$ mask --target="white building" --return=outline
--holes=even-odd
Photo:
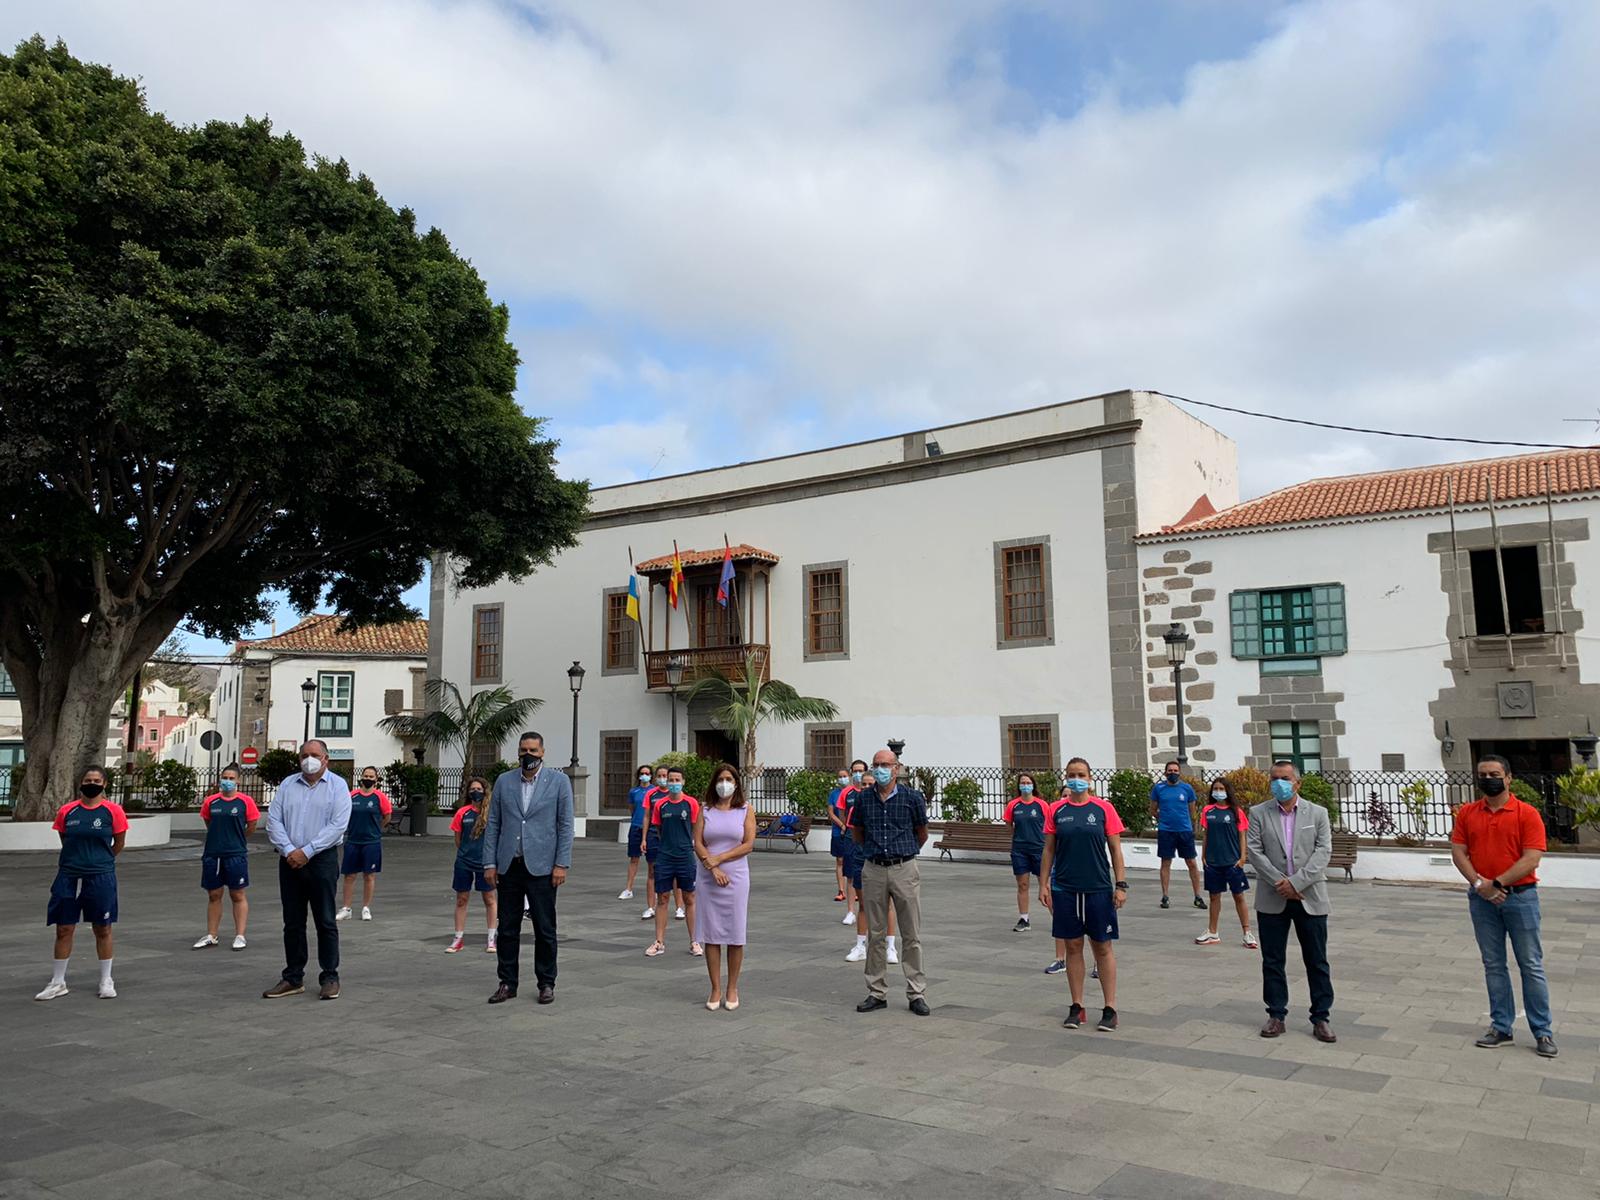
[[[1224,505],[1237,499],[1236,449],[1228,439],[1154,394],[1125,392],[806,453],[595,490],[581,544],[526,581],[457,593],[443,569],[434,572],[429,670],[466,688],[500,684],[547,701],[538,719],[557,763],[570,756],[568,666],[579,659],[588,671],[580,698],[577,756],[591,771],[589,812],[621,812],[635,764],[668,749],[672,714],[666,664],[681,655],[688,673],[736,669],[748,647],[772,676],[839,705],[837,723],[766,728],[757,751],[763,765],[834,767],[899,737],[911,762],[933,765],[1043,765],[1082,752],[1098,766],[1145,763],[1149,749],[1136,533],[1179,521],[1203,494]],[[679,748],[737,761],[738,748],[700,711],[679,712]],[[736,603],[724,608],[715,599],[725,537],[736,547]],[[685,554],[682,607],[669,610],[665,587],[674,540]],[[627,582],[636,563],[644,587],[642,631],[625,617]]]
[[[237,761],[246,746],[260,754],[271,748],[296,749],[306,735],[324,739],[336,766],[358,769],[366,765],[385,766],[406,754],[408,747],[376,725],[385,716],[422,710],[429,624],[422,620],[343,632],[338,615],[314,614],[287,631],[264,639],[238,642],[228,662],[221,667],[211,706],[222,741],[217,753],[219,764]]]
[[[1176,620],[1191,633],[1193,648],[1184,680],[1189,758],[1201,766],[1266,765],[1274,758],[1293,757],[1307,769],[1337,771],[1469,770],[1478,754],[1502,753],[1520,775],[1560,772],[1576,759],[1572,738],[1600,725],[1600,639],[1587,631],[1586,616],[1600,612],[1600,454],[1600,447],[1309,481],[1139,538],[1151,761],[1171,755],[1177,738],[1174,693],[1161,635]],[[1497,537],[1504,573],[1494,568]]]
[[[160,748],[159,759],[179,762],[197,770],[203,778],[211,778],[232,760],[220,756],[220,750],[208,752],[201,746],[201,738],[205,733],[216,729],[215,723],[206,715],[192,712],[182,724],[169,731]]]
[[[11,679],[3,664],[0,664],[0,801],[8,801],[10,794],[10,777],[12,768],[22,763],[24,758],[21,722],[21,706]]]

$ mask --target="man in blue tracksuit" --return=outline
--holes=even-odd
[[[1169,891],[1172,859],[1176,854],[1184,859],[1191,879],[1194,908],[1204,909],[1208,906],[1201,894],[1202,888],[1194,830],[1194,811],[1196,795],[1191,785],[1181,778],[1181,763],[1173,759],[1164,765],[1164,778],[1152,787],[1150,794],[1151,815],[1156,818],[1161,889],[1160,908],[1169,909]]]

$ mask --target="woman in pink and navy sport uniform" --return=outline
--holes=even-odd
[[[231,763],[219,773],[219,790],[203,800],[200,813],[207,830],[202,856],[202,886],[207,892],[207,933],[193,945],[196,950],[218,945],[224,887],[230,892],[235,928],[232,949],[239,952],[247,947],[245,933],[248,917],[247,889],[249,885],[247,837],[255,830],[260,819],[260,812],[253,799],[238,790],[240,774],[237,765]]]
[[[1204,837],[1204,885],[1209,897],[1209,922],[1207,932],[1194,938],[1197,945],[1219,944],[1220,940],[1218,931],[1222,893],[1231,892],[1243,932],[1243,945],[1250,949],[1259,949],[1257,937],[1250,927],[1249,911],[1244,894],[1250,886],[1244,870],[1246,856],[1245,841],[1249,823],[1246,810],[1233,796],[1231,786],[1225,777],[1219,776],[1210,785],[1211,802],[1202,810],[1201,821]]]
[[[1052,911],[1055,937],[1066,940],[1066,969],[1072,1001],[1064,1027],[1075,1030],[1087,1020],[1084,1006],[1085,964],[1082,946],[1086,935],[1090,941],[1105,1002],[1097,1029],[1108,1032],[1117,1029],[1116,996],[1116,966],[1112,943],[1118,938],[1118,911],[1125,901],[1127,889],[1120,839],[1124,826],[1112,804],[1090,793],[1090,766],[1084,758],[1074,757],[1066,766],[1063,798],[1049,811],[1042,865],[1047,881],[1041,887],[1041,900]]]
[[[667,906],[674,888],[680,891],[684,900],[691,940],[690,953],[702,957],[703,950],[695,935],[695,888],[697,879],[694,832],[702,817],[699,800],[684,792],[684,771],[673,765],[667,772],[666,794],[655,800],[649,820],[658,837],[658,854],[654,874],[656,896],[655,915],[655,939],[645,953],[651,958],[664,954],[667,923]]]
[[[1041,859],[1044,841],[1047,804],[1037,793],[1037,784],[1032,773],[1022,772],[1017,775],[1018,795],[1009,802],[1003,814],[1003,820],[1012,830],[1010,853],[1012,869],[1016,880],[1018,917],[1013,932],[1023,932],[1029,929],[1030,878],[1041,878]]]
[[[61,839],[60,860],[47,908],[47,923],[56,926],[52,981],[34,999],[46,1002],[68,994],[66,973],[79,920],[86,919],[92,924],[99,963],[99,998],[113,998],[117,995],[112,976],[113,946],[112,927],[118,918],[115,861],[125,842],[128,821],[121,807],[104,799],[107,776],[103,768],[95,766],[83,772],[78,797],[59,809],[52,826]]]
[[[457,953],[463,948],[466,919],[472,890],[478,891],[483,899],[488,926],[486,952],[496,953],[497,889],[487,882],[484,871],[484,849],[483,838],[489,786],[484,777],[473,777],[468,784],[468,803],[457,810],[451,824],[457,849],[453,872],[452,888],[455,898],[453,939],[447,947],[446,953]]]
[[[376,875],[382,868],[382,829],[392,810],[391,800],[379,787],[379,777],[376,767],[368,766],[362,769],[358,786],[351,791],[351,813],[347,829],[342,863],[343,885],[343,904],[336,916],[337,921],[351,918],[355,875],[363,875],[363,902],[361,920],[372,920],[371,904],[374,896]]]

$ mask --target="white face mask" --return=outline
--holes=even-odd
[[[308,776],[317,774],[322,768],[322,763],[319,758],[312,756],[306,756],[301,761],[302,772]]]
[[[731,798],[737,788],[733,781],[725,779],[717,783],[715,788],[717,795],[721,798],[726,799]]]

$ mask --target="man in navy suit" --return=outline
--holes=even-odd
[[[544,768],[545,747],[541,734],[527,731],[519,740],[519,769],[502,773],[494,783],[484,831],[486,881],[497,887],[499,913],[496,945],[499,986],[488,1002],[496,1005],[517,996],[519,976],[520,929],[525,903],[533,924],[535,941],[534,965],[540,1005],[553,1003],[557,968],[556,890],[564,883],[570,865],[574,828],[574,805],[570,779],[562,771]]]

